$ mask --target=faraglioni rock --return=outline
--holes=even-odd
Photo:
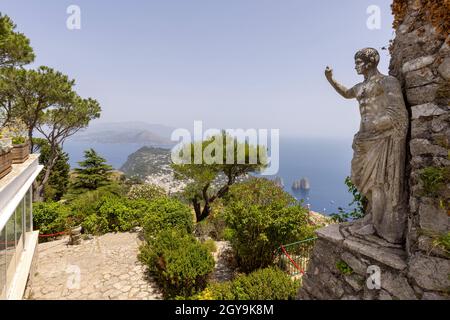
[[[364,81],[348,89],[334,80],[332,70],[328,66],[325,72],[326,77],[335,90],[345,98],[349,99],[356,98],[359,103],[361,118],[360,128],[354,139],[353,145],[354,155],[352,162],[352,168],[351,179],[358,191],[368,199],[367,215],[363,220],[355,223],[351,229],[355,233],[366,235],[374,233],[391,243],[403,243],[405,234],[407,217],[405,206],[406,197],[404,189],[405,175],[406,141],[409,122],[400,82],[394,77],[381,74],[377,68],[380,58],[378,51],[372,48],[366,48],[357,52],[355,56],[356,72],[364,76]]]
[[[298,190],[302,190],[306,191],[311,189],[310,183],[308,178],[302,178],[302,179],[294,181],[293,186],[292,184],[292,189],[296,191]]]

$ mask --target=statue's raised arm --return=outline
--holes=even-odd
[[[327,65],[325,72],[325,76],[334,89],[342,96],[347,99],[357,98],[356,97],[356,96],[354,88],[349,89],[337,82],[333,77],[333,70],[328,66]]]

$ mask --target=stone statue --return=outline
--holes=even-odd
[[[348,89],[333,79],[333,71],[328,66],[325,71],[326,78],[339,94],[348,99],[356,98],[359,103],[361,118],[360,130],[355,136],[353,145],[354,155],[352,162],[352,168],[351,179],[358,191],[368,199],[368,205],[366,209],[366,215],[362,220],[355,222],[351,228],[358,235],[369,235],[374,233],[391,243],[398,244],[403,242],[406,226],[405,194],[404,190],[405,176],[406,139],[408,128],[408,116],[400,84],[398,80],[394,77],[381,74],[377,68],[380,58],[378,51],[372,48],[366,48],[357,52],[355,56],[356,72],[364,76],[364,81]]]

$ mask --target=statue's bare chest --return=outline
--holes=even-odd
[[[369,115],[373,113],[377,113],[381,111],[385,108],[384,100],[385,91],[383,85],[383,77],[378,77],[371,80],[360,84],[355,87],[355,91],[357,99],[360,105],[360,110],[362,115]]]

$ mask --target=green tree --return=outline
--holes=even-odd
[[[106,160],[97,154],[96,150],[91,149],[84,151],[84,156],[85,160],[78,163],[81,168],[75,168],[75,175],[72,187],[73,190],[82,192],[95,190],[103,186],[107,185],[111,182],[110,178],[112,167],[106,164]]]
[[[17,68],[34,60],[34,54],[27,38],[22,34],[14,31],[16,27],[9,17],[0,15],[0,125],[4,125],[16,117],[27,125],[28,137],[31,144],[31,150],[35,152],[33,136],[37,130],[47,140],[49,145],[46,165],[40,179],[34,184],[35,194],[35,199],[42,199],[45,188],[60,157],[65,157],[62,152],[64,143],[66,139],[88,125],[90,121],[99,117],[101,109],[97,101],[90,98],[84,99],[78,96],[74,89],[75,81],[60,72],[48,67],[42,66],[35,70],[29,70],[21,68]]]
[[[273,252],[282,245],[314,236],[314,228],[309,221],[309,211],[298,203],[296,199],[283,190],[272,181],[261,178],[253,178],[249,181],[232,186],[229,194],[226,198],[225,219],[233,234],[231,241],[232,246],[236,253],[238,262],[243,271],[249,272],[272,265],[274,257]]]
[[[186,145],[181,151],[182,163],[172,165],[175,171],[176,177],[184,180],[191,181],[185,189],[184,195],[193,205],[196,215],[197,222],[203,221],[211,214],[211,206],[214,201],[225,196],[232,185],[236,182],[238,178],[246,175],[252,172],[257,172],[265,168],[266,160],[266,149],[262,146],[253,146],[248,141],[240,142],[235,138],[223,133],[200,142],[196,142]],[[221,185],[217,188],[213,188],[213,183],[218,181],[220,177],[224,177],[225,182],[220,183]],[[199,152],[202,156],[200,161],[195,161]],[[243,160],[238,162],[237,158]]]
[[[67,191],[69,183],[70,164],[69,163],[69,155],[58,146],[57,149],[59,156],[50,175],[49,179],[44,188],[44,201],[59,201]],[[51,146],[46,139],[38,138],[33,138],[36,149],[40,154],[39,163],[47,167],[49,163]],[[36,180],[41,181],[43,177],[43,173],[41,173]]]
[[[23,34],[16,31],[15,32],[16,26],[13,22],[7,15],[2,15],[0,12],[0,68],[21,66],[33,62],[35,57],[29,39]]]
[[[90,121],[99,117],[101,109],[97,101],[90,98],[83,99],[73,92],[71,99],[60,103],[46,110],[40,118],[36,126],[37,131],[43,135],[50,145],[49,160],[48,164],[44,169],[44,174],[42,180],[36,187],[36,197],[42,197],[44,187],[50,178],[51,173],[58,160],[61,155],[59,151],[63,149],[64,142],[71,136],[78,132],[81,129],[87,127]]]
[[[2,70],[1,74],[3,83],[0,88],[2,88],[3,104],[3,111],[6,115],[6,118],[18,117],[27,125],[28,131],[28,137],[33,146],[33,135],[39,123],[47,110],[51,108],[57,108],[62,105],[67,104],[74,104],[76,101],[76,95],[73,89],[75,82],[59,72],[47,67],[41,66],[36,70],[14,69],[10,68]]]

